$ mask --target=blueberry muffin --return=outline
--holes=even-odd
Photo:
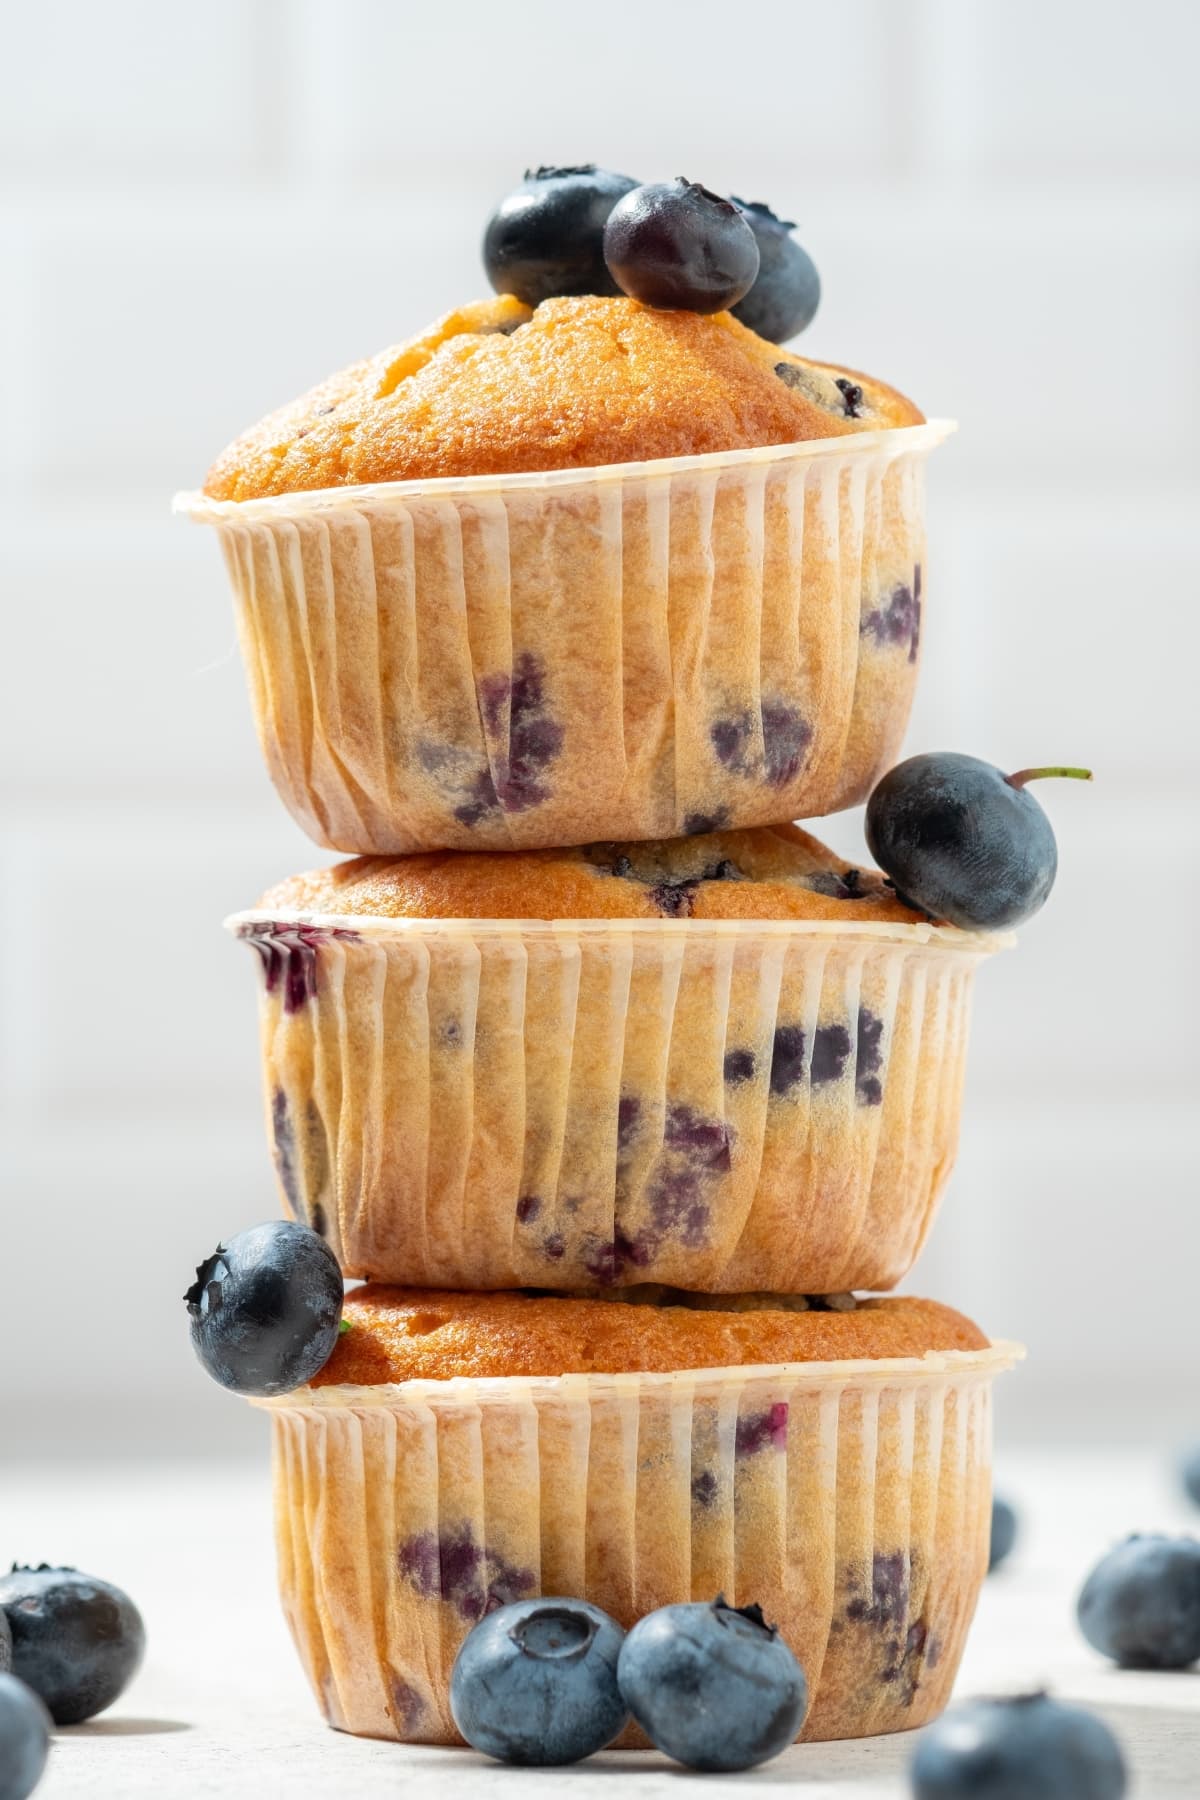
[[[687,834],[700,819],[747,826],[833,811],[859,801],[897,752],[915,684],[925,586],[923,457],[945,433],[891,388],[865,375],[808,361],[758,337],[730,315],[655,310],[623,297],[548,298],[532,311],[510,296],[462,307],[416,338],[342,372],[243,435],[220,456],[186,510],[219,528],[233,587],[259,731],[272,775],[294,815],[318,842],[356,852],[523,848]]]
[[[266,1103],[279,1181],[287,1208],[325,1234],[348,1274],[430,1287],[589,1289],[650,1282],[697,1291],[825,1292],[894,1286],[917,1255],[954,1157],[973,971],[1000,940],[934,925],[901,902],[876,873],[846,863],[795,826],[551,851],[357,860],[287,880],[230,925],[259,952]]]
[[[437,1293],[369,1287],[347,1297],[348,1330],[315,1385],[274,1402],[278,1536],[284,1605],[309,1677],[330,1723],[356,1733],[436,1743],[458,1742],[446,1699],[452,1661],[471,1624],[496,1605],[545,1591],[585,1597],[626,1625],[661,1604],[716,1595],[763,1605],[805,1667],[811,1698],[804,1738],[851,1737],[920,1726],[947,1701],[986,1562],[990,1512],[990,1379],[1016,1357],[954,1311],[923,1299],[739,1300],[722,1309],[530,1295]]]

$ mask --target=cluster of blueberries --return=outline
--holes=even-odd
[[[14,1565],[8,1576],[0,1576],[0,1800],[27,1800],[42,1776],[48,1754],[52,1725],[77,1725],[109,1707],[125,1688],[142,1661],[145,1639],[142,1617],[128,1596],[117,1587],[71,1568],[43,1566],[33,1568]]]
[[[730,308],[742,323],[771,342],[782,342],[805,329],[817,310],[821,287],[814,263],[791,234],[794,227],[763,203],[724,198],[687,179],[640,185],[631,178],[590,165],[539,168],[528,172],[521,186],[504,198],[487,224],[483,248],[484,264],[492,286],[532,307],[553,296],[625,294],[653,307],[711,313]]]

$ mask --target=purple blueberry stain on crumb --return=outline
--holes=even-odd
[[[537,1219],[541,1211],[541,1199],[535,1195],[526,1194],[519,1198],[516,1205],[516,1219],[524,1225]]]
[[[771,1068],[769,1082],[771,1093],[781,1096],[786,1095],[802,1082],[804,1075],[804,1063],[806,1040],[803,1028],[798,1025],[783,1025],[776,1028],[773,1038]]]
[[[725,1171],[730,1168],[729,1128],[724,1121],[705,1117],[687,1104],[673,1103],[668,1106],[664,1134],[664,1144],[668,1149],[680,1152],[702,1167]]]
[[[650,892],[650,899],[664,916],[674,918],[689,918],[693,914],[695,893],[697,885],[695,881],[684,880],[680,881],[664,881],[653,886]]]
[[[735,1455],[739,1458],[749,1457],[769,1447],[781,1451],[786,1450],[789,1412],[788,1402],[776,1402],[764,1411],[743,1416],[737,1420],[735,1432]]]
[[[757,1060],[754,1051],[747,1049],[734,1049],[725,1054],[723,1068],[724,1081],[728,1084],[738,1085],[751,1081],[756,1073]]]
[[[744,714],[738,717],[719,719],[713,723],[710,729],[710,739],[718,759],[723,765],[739,773],[746,772],[746,757],[745,748],[752,735],[753,722],[749,714]]]
[[[762,703],[762,729],[767,782],[774,787],[784,787],[798,775],[813,736],[812,727],[794,707],[778,701]]]
[[[543,1253],[550,1261],[558,1261],[562,1259],[565,1253],[565,1241],[562,1235],[558,1233],[554,1233],[547,1236],[542,1242]]]
[[[389,1684],[391,1717],[403,1736],[410,1737],[419,1728],[426,1712],[426,1703],[423,1697],[407,1680],[393,1673]]]
[[[814,1035],[813,1052],[810,1079],[814,1087],[828,1084],[839,1080],[843,1074],[851,1052],[851,1040],[847,1028],[841,1024],[829,1024],[818,1027]]]
[[[882,1100],[882,1082],[880,1078],[883,1065],[882,1041],[883,1021],[863,1006],[858,1013],[856,1056],[856,1096],[858,1103],[867,1106],[879,1106]]]
[[[277,921],[267,921],[243,927],[239,934],[258,953],[263,967],[265,986],[268,995],[282,989],[284,1012],[290,1014],[299,1011],[317,992],[318,952],[321,947],[336,942],[358,943],[358,933],[346,929],[318,927]]]
[[[888,599],[864,615],[860,629],[862,635],[871,636],[880,647],[893,646],[907,650],[907,659],[911,664],[917,661],[920,639],[921,604],[917,593],[907,585],[896,585]]]
[[[846,377],[836,377],[835,384],[843,398],[845,415],[850,418],[860,418],[861,408],[864,396],[862,386]]]
[[[469,1523],[437,1534],[431,1531],[417,1533],[403,1540],[396,1553],[399,1572],[422,1598],[436,1598],[452,1606],[463,1620],[473,1623],[481,1617],[532,1592],[536,1582],[535,1571],[515,1565],[495,1551],[479,1545]]]
[[[302,1222],[302,1210],[296,1164],[295,1132],[286,1095],[282,1089],[275,1088],[271,1098],[271,1121],[275,1167],[292,1217]]]
[[[619,1152],[628,1149],[637,1133],[641,1114],[641,1102],[639,1096],[632,1094],[622,1094],[619,1099],[617,1124],[618,1128],[617,1142]]]
[[[685,815],[682,825],[682,835],[686,837],[710,834],[727,828],[729,821],[728,809],[722,808],[712,813],[706,814],[693,812]]]
[[[694,1474],[691,1484],[691,1493],[693,1504],[703,1509],[711,1508],[715,1503],[719,1491],[717,1477],[711,1469],[704,1469]]]
[[[602,1286],[613,1286],[632,1269],[644,1269],[652,1259],[655,1246],[653,1241],[643,1238],[631,1238],[618,1226],[611,1241],[594,1243],[583,1255],[584,1268],[593,1281]]]

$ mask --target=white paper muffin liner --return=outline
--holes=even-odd
[[[235,503],[181,495],[177,508],[218,529],[232,586],[258,730],[271,776],[294,817],[318,843],[351,852],[402,853],[436,848],[501,849],[654,838],[817,816],[858,803],[898,753],[914,690],[925,588],[923,461],[954,427],[938,422],[811,442],[577,471],[353,486]]]
[[[1006,940],[917,923],[634,921],[440,921],[248,914],[228,923],[260,951],[262,1040],[268,1125],[281,1189],[292,1214],[325,1234],[347,1274],[424,1287],[580,1289],[651,1282],[697,1290],[819,1293],[892,1287],[915,1259],[955,1156],[972,981],[978,961]]]
[[[432,1743],[457,1743],[447,1693],[454,1656],[473,1623],[496,1605],[537,1593],[587,1598],[626,1626],[660,1605],[723,1594],[736,1604],[759,1603],[804,1665],[811,1697],[803,1739],[850,1737],[906,1729],[931,1719],[947,1701],[987,1562],[990,1521],[990,1380],[1022,1353],[1001,1343],[982,1351],[931,1353],[922,1359],[742,1367],[663,1375],[580,1375],[316,1388],[264,1403],[273,1414],[278,1549],[283,1604],[309,1680],[329,1723],[353,1733]]]

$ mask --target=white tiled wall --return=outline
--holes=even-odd
[[[1194,1271],[1200,1252],[1196,1101],[1200,566],[1195,523],[1200,292],[1200,7],[1174,0],[762,0],[753,9],[616,0],[590,9],[548,0],[417,8],[396,0],[212,0],[200,11],[148,0],[49,0],[5,12],[6,89],[0,113],[0,1318],[6,1410],[25,1400],[3,1450],[70,1430],[212,1450],[256,1436],[254,1420],[207,1386],[189,1360],[179,1295],[199,1254],[274,1205],[258,1114],[252,965],[219,925],[274,877],[318,859],[271,795],[254,746],[216,545],[166,512],[235,430],[315,379],[484,288],[476,248],[486,210],[528,162],[592,158],[650,177],[684,172],[794,213],[825,278],[825,304],[806,347],[881,373],[962,426],[932,467],[932,573],[924,679],[910,745],[965,748],[1012,766],[1059,758],[1094,762],[1099,783],[1044,792],[1061,837],[1060,887],[1020,947],[981,975],[962,1158],[935,1238],[913,1278],[1031,1345],[1001,1413],[1011,1433],[1182,1435],[1195,1426]],[[839,846],[862,851],[856,815],[829,826]]]

